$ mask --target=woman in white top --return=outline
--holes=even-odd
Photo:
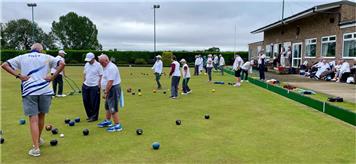
[[[178,87],[180,79],[181,74],[180,71],[180,66],[179,61],[178,63],[175,56],[172,56],[172,61],[170,74],[168,75],[172,76],[171,81],[171,97],[169,98],[176,99],[178,95]]]
[[[340,69],[339,78],[338,82],[346,82],[347,78],[350,76],[351,72],[350,66],[348,62],[344,60],[342,60],[342,63]]]
[[[157,85],[157,89],[161,89],[162,87],[160,82],[160,78],[162,73],[163,68],[163,64],[161,60],[161,55],[157,55],[156,57],[156,61],[152,68],[152,70],[154,70],[155,77]]]
[[[210,53],[208,56],[207,63],[206,68],[207,66],[208,80],[209,78],[208,82],[211,82],[212,78],[212,77],[211,73],[212,75],[213,62],[212,56]]]
[[[182,83],[183,93],[186,95],[190,93],[191,93],[191,89],[189,88],[188,83],[190,79],[191,75],[190,77],[190,72],[189,67],[186,63],[186,60],[185,59],[181,59],[180,63],[184,66],[182,66],[182,71],[183,81]]]
[[[221,72],[221,75],[224,75],[224,69],[225,61],[223,56],[222,55],[221,53],[219,56],[220,57],[219,64],[219,68]]]

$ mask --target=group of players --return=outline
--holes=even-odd
[[[58,56],[54,57],[43,53],[43,45],[36,43],[31,46],[31,52],[16,57],[8,60],[1,65],[3,69],[21,81],[22,102],[24,114],[29,117],[30,128],[33,145],[28,154],[32,156],[40,156],[40,146],[45,142],[40,136],[44,127],[45,117],[49,110],[53,96],[63,97],[63,78],[65,78],[64,69],[65,65],[64,56],[66,53],[62,50],[58,51]],[[86,63],[84,67],[83,75],[82,95],[84,107],[86,111],[88,122],[93,122],[98,120],[100,101],[100,93],[103,92],[103,98],[105,102],[106,115],[104,120],[97,125],[100,127],[107,127],[107,132],[117,132],[123,130],[119,120],[118,110],[123,104],[121,100],[123,100],[121,89],[121,79],[119,70],[117,66],[109,60],[108,56],[104,54],[99,55],[97,63],[94,53],[87,53],[85,59]],[[191,76],[188,63],[184,58],[178,62],[176,57],[172,55],[169,75],[171,78],[171,94],[170,98],[175,99],[178,97],[178,87],[181,76],[183,78],[182,89],[184,96],[193,92],[188,85]],[[239,87],[241,80],[241,72],[243,76],[243,79],[247,80],[248,73],[251,69],[254,62],[250,61],[244,63],[243,59],[238,55],[235,55],[233,70],[235,71],[236,83],[234,86]],[[217,57],[209,54],[206,63],[203,67],[208,75],[208,82],[212,81],[211,70],[218,65],[223,72],[223,67],[225,63],[223,56]],[[163,64],[160,55],[157,55],[155,63],[152,68],[156,77],[157,89],[163,89],[160,80],[163,70]],[[195,75],[197,76],[202,72],[201,70]],[[57,84],[59,84],[59,89],[57,94]],[[52,81],[53,89],[49,86]]]

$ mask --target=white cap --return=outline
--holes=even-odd
[[[59,50],[58,53],[61,54],[68,54],[63,50]]]
[[[180,62],[186,62],[186,60],[185,59],[181,59]]]
[[[88,62],[95,58],[95,55],[92,53],[90,52],[86,54],[86,56],[85,61]]]
[[[156,58],[162,58],[161,55],[157,55]]]

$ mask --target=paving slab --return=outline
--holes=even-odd
[[[283,74],[283,75],[267,72],[266,75],[266,79],[273,79],[271,78],[278,80],[282,82],[286,82],[297,87],[303,88],[307,88],[315,91],[318,92],[333,96],[337,96],[342,97],[347,101],[351,102],[356,103],[356,85],[354,84],[350,84],[331,82],[321,80],[317,80],[293,74],[294,75]]]

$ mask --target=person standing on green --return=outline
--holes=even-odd
[[[162,73],[163,68],[163,64],[161,60],[161,56],[159,55],[156,56],[156,61],[152,68],[152,70],[154,70],[155,77],[157,85],[157,89],[161,89],[162,87],[160,82],[160,78]]]

